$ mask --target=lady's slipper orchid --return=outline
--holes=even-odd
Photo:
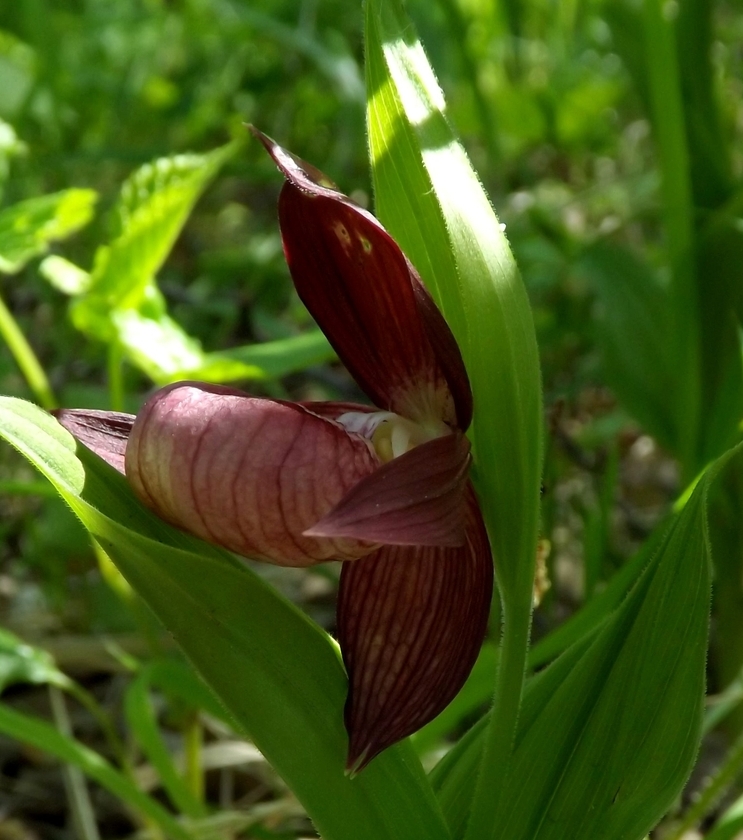
[[[293,403],[254,397],[226,387],[182,382],[156,391],[136,417],[79,411],[60,411],[58,419],[76,435],[125,474],[139,498],[169,523],[240,554],[280,565],[305,566],[331,559],[343,561],[338,602],[338,635],[350,682],[345,718],[349,736],[348,768],[356,773],[379,752],[427,723],[450,702],[469,674],[484,636],[492,591],[492,562],[487,535],[468,475],[471,448],[464,434],[473,413],[470,386],[456,342],[414,268],[375,218],[337,190],[323,174],[255,131],[286,179],[279,200],[279,218],[285,254],[297,291],[344,363],[377,408],[345,403]]]

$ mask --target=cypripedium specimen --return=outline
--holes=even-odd
[[[137,416],[83,411],[60,411],[59,421],[126,475],[140,500],[172,525],[241,555],[281,565],[302,567],[328,560],[344,561],[340,580],[337,631],[350,682],[344,720],[349,734],[348,769],[356,773],[382,750],[417,730],[441,711],[460,689],[475,662],[486,627],[492,591],[493,568],[488,539],[469,476],[470,446],[465,434],[472,415],[472,398],[467,375],[455,339],[412,265],[375,217],[344,195],[320,172],[254,130],[286,179],[279,198],[279,219],[286,260],[299,295],[374,406],[330,402],[296,403],[254,397],[230,388],[193,382],[176,383],[154,393]]]

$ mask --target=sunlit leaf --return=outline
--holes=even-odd
[[[0,211],[0,272],[12,274],[19,271],[29,260],[46,252],[51,242],[65,238],[86,225],[92,217],[97,195],[93,190],[81,189],[70,189],[61,192],[25,200]]]
[[[170,251],[195,203],[221,166],[241,147],[236,141],[204,155],[186,154],[160,159],[137,170],[124,184],[115,210],[118,232],[110,244],[99,248],[95,256],[88,293],[75,301],[72,306],[73,321],[79,329],[104,340],[110,340],[116,332],[110,319],[111,312],[132,309],[151,317],[164,315],[164,304],[154,286],[154,278]]]

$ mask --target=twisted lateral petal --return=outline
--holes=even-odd
[[[298,405],[251,397],[231,389],[197,383],[177,383],[154,394],[137,417],[126,451],[126,474],[137,495],[162,518],[199,537],[239,553],[282,565],[304,566],[330,559],[355,559],[372,551],[374,544],[353,539],[307,537],[302,533],[336,505],[349,489],[380,465],[366,440]]]
[[[134,415],[117,412],[81,409],[60,409],[52,412],[60,424],[68,430],[77,439],[122,474],[125,472],[124,462],[127,443],[135,419]]]
[[[463,685],[477,657],[486,629],[492,593],[493,567],[487,536],[472,486],[467,485],[466,543],[461,548],[385,546],[357,562],[343,565],[338,602],[338,635],[350,682],[345,717],[349,738],[348,768],[355,774],[380,752],[425,725],[449,703]]]
[[[460,546],[465,542],[464,496],[470,459],[470,444],[462,433],[453,433],[427,442],[390,461],[354,486],[338,505],[304,533],[318,537],[340,537],[360,539],[389,545]]]
[[[254,130],[286,177],[279,201],[279,216],[286,258],[298,293],[355,379],[377,406],[416,421],[436,417],[465,431],[469,424],[473,407],[469,382],[456,341],[417,274],[396,243],[375,218],[334,188],[331,181],[314,167],[290,154],[264,135]]]

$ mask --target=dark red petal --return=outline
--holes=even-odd
[[[81,409],[61,409],[52,412],[61,425],[65,427],[74,437],[98,455],[110,465],[123,474],[126,445],[135,419],[134,415],[117,412]]]
[[[255,131],[287,179],[279,200],[279,215],[286,258],[299,295],[351,373],[377,406],[416,421],[434,416],[465,431],[471,417],[471,395],[467,375],[457,345],[443,317],[439,314],[419,277],[398,246],[375,218],[333,187],[332,182],[315,168],[287,152],[267,137]]]
[[[373,551],[375,544],[347,538],[316,538],[303,535],[305,530],[335,506],[353,485],[380,466],[376,455],[366,440],[345,430],[342,426],[295,404],[252,397],[233,389],[199,383],[178,383],[156,392],[138,415],[126,450],[126,475],[136,494],[163,519],[201,538],[247,556],[282,565],[304,566],[330,559],[354,559]]]
[[[453,433],[427,442],[390,461],[355,485],[329,513],[304,533],[318,537],[352,538],[391,545],[460,546],[465,542],[464,523],[464,494],[470,460],[468,439],[460,433]]]
[[[477,657],[486,629],[492,593],[493,568],[488,539],[472,486],[467,485],[467,543],[459,548],[383,547],[366,557],[342,567],[338,606],[338,635],[349,678],[349,692],[344,715],[349,736],[348,768],[355,774],[380,752],[423,726],[445,708],[463,685]]]

